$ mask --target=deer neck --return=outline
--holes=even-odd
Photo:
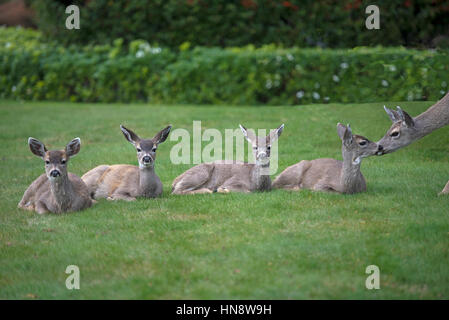
[[[362,183],[363,185],[363,180],[361,176],[361,170],[360,172],[361,163],[362,159],[361,158],[356,162],[353,161],[353,155],[349,153],[345,153],[343,150],[343,165],[340,178],[340,182],[343,188],[343,193],[354,193],[363,188]]]
[[[139,170],[139,189],[140,193],[144,194],[152,194],[152,193],[157,187],[157,177],[154,170],[154,166],[150,166],[152,167],[140,167]]]
[[[68,209],[72,201],[73,187],[70,181],[67,173],[62,173],[60,179],[50,179],[51,192],[55,199],[57,204],[62,212]]]
[[[415,126],[416,130],[416,134],[415,140],[421,138],[430,133],[440,128],[449,124],[449,93],[439,101],[424,112],[414,118]]]
[[[252,183],[254,190],[263,191],[267,191],[271,189],[271,180],[269,174],[269,163],[264,165],[263,165],[256,163],[253,168],[252,170],[251,177]]]

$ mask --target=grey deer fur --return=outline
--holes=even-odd
[[[171,124],[159,132],[151,139],[142,139],[131,130],[121,125],[120,128],[125,137],[136,149],[139,166],[128,165],[124,164],[114,165],[101,165],[92,169],[81,177],[88,187],[91,197],[95,199],[105,198],[109,200],[121,200],[132,201],[139,197],[153,198],[160,196],[163,190],[162,184],[154,169],[156,154],[156,150],[159,144],[166,140],[171,130]]]
[[[74,174],[67,172],[67,166],[69,159],[77,154],[80,149],[80,138],[73,139],[63,150],[52,150],[48,151],[44,144],[38,140],[30,137],[28,142],[31,152],[45,161],[45,173],[38,177],[27,189],[17,207],[27,210],[35,211],[40,214],[49,212],[58,213],[83,210],[91,206],[92,202],[86,185],[79,177]]]
[[[266,191],[271,190],[271,180],[269,174],[271,143],[278,139],[284,129],[283,123],[280,127],[273,131],[267,137],[259,137],[241,125],[240,128],[248,142],[251,144],[255,163],[249,163],[233,161],[217,161],[209,163],[203,163],[191,168],[176,178],[172,185],[172,194],[184,194],[207,193],[218,192],[222,193],[235,192],[243,192]]]
[[[374,155],[377,151],[378,147],[376,143],[370,141],[365,137],[357,135],[353,135],[350,126],[338,123],[337,128],[338,135],[342,141],[342,151],[343,161],[327,158],[311,160],[303,160],[285,169],[273,182],[273,188],[280,188],[294,190],[305,189],[309,189],[317,191],[329,191],[352,194],[366,191],[366,184],[365,179],[360,169],[362,158]]]
[[[397,110],[388,109],[385,105],[384,109],[393,123],[384,136],[378,143],[382,149],[378,151],[378,155],[382,155],[394,152],[429,134],[434,131],[449,124],[449,92],[444,97],[424,112],[414,118],[412,117],[398,106],[397,105]],[[440,194],[449,194],[449,180],[445,187]]]

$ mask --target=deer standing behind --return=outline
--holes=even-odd
[[[116,165],[101,165],[92,169],[83,175],[82,179],[88,187],[89,193],[93,199],[107,198],[109,200],[123,200],[132,201],[139,197],[155,198],[161,195],[163,190],[162,184],[154,169],[156,156],[156,152],[158,145],[166,140],[172,127],[168,126],[155,135],[152,139],[142,139],[130,129],[120,126],[121,130],[125,137],[136,149],[139,166],[122,164]]]
[[[80,138],[73,139],[63,150],[52,150],[48,151],[44,144],[36,139],[29,137],[28,142],[31,152],[45,161],[45,173],[38,177],[27,189],[17,207],[27,210],[35,211],[40,214],[49,212],[58,213],[83,210],[91,206],[92,202],[86,185],[79,177],[74,174],[67,172],[67,166],[69,159],[77,154],[80,150]]]
[[[271,190],[271,180],[269,174],[271,143],[278,139],[284,129],[283,123],[280,127],[273,131],[267,137],[259,137],[241,125],[239,126],[248,142],[252,145],[252,149],[255,160],[255,163],[249,163],[233,161],[217,161],[209,163],[203,163],[191,168],[176,178],[172,185],[172,194],[179,194],[211,193],[214,192],[227,193],[232,191],[239,192],[267,191]]]
[[[273,182],[273,188],[281,188],[294,190],[305,189],[311,189],[317,191],[331,191],[350,194],[366,191],[366,184],[365,179],[360,170],[361,162],[363,158],[374,155],[378,152],[378,145],[362,136],[352,134],[351,127],[338,123],[337,128],[338,135],[342,141],[342,151],[343,161],[327,158],[311,160],[303,160],[285,169]]]
[[[432,132],[449,124],[449,92],[444,97],[424,112],[414,118],[412,117],[398,106],[397,105],[397,110],[388,109],[385,105],[384,109],[387,114],[393,123],[384,136],[378,143],[379,145],[383,147],[381,151],[378,152],[378,155],[382,155],[394,152],[431,133]],[[440,193],[441,194],[449,194],[449,181]]]

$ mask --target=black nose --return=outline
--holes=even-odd
[[[149,156],[145,156],[144,158],[143,156],[143,162],[147,163],[150,162],[151,158]]]
[[[378,145],[378,151],[382,151],[383,150],[383,146],[382,145]]]
[[[53,170],[50,172],[50,176],[52,177],[56,177],[60,176],[60,172],[57,170]]]

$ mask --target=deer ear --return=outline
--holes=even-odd
[[[251,131],[248,130],[243,126],[239,124],[240,129],[241,129],[246,140],[251,143],[256,143],[256,138],[255,134]]]
[[[37,156],[42,158],[44,157],[46,152],[47,152],[47,149],[43,143],[36,139],[31,137],[29,137],[28,142],[31,152]]]
[[[389,109],[384,105],[384,109],[387,114],[393,123],[394,123],[400,120],[398,113],[396,111]]]
[[[349,124],[346,126],[340,123],[338,123],[337,126],[337,132],[339,136],[343,143],[347,145],[352,143],[352,132],[351,128]]]
[[[284,127],[284,124],[281,125],[281,126],[271,132],[270,133],[269,138],[270,136],[270,142],[272,142],[278,139],[283,131]]]
[[[154,143],[159,144],[165,141],[167,138],[169,134],[172,127],[170,124],[169,126],[168,126],[159,132],[154,136],[153,141]]]
[[[140,140],[140,139],[137,134],[135,134],[132,130],[128,129],[121,125],[120,124],[120,128],[125,137],[128,141],[134,145],[136,145]]]
[[[397,107],[397,112],[399,116],[401,121],[408,127],[413,127],[415,124],[413,119],[408,113],[404,111],[398,106]]]
[[[80,150],[81,145],[81,141],[79,137],[78,137],[69,142],[65,148],[66,155],[70,158],[71,157],[75,156]]]

